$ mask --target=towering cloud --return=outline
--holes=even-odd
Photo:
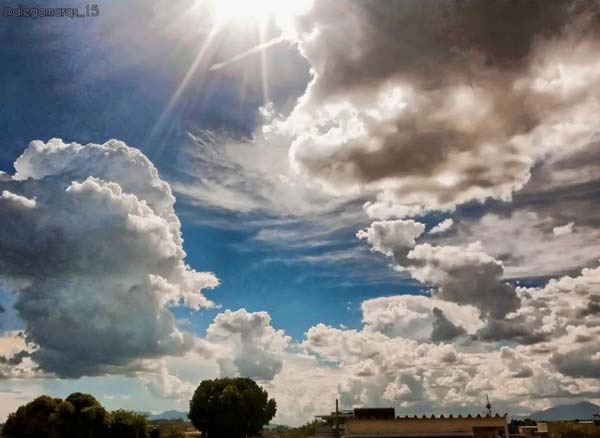
[[[47,143],[33,141],[14,165],[16,172],[0,181],[0,273],[4,286],[17,296],[15,307],[25,326],[26,341],[36,347],[30,357],[42,370],[63,377],[75,377],[138,369],[142,359],[186,352],[195,342],[192,335],[178,328],[169,306],[182,304],[196,309],[209,307],[213,304],[200,293],[202,289],[215,287],[219,282],[212,274],[197,272],[186,265],[179,222],[173,209],[174,199],[167,183],[161,180],[155,167],[143,154],[119,141],[112,140],[104,144],[67,144],[54,138]]]
[[[282,356],[290,343],[291,338],[285,335],[283,331],[274,329],[270,324],[271,320],[269,314],[265,312],[247,312],[244,308],[233,312],[228,310],[218,315],[207,330],[207,339],[222,347],[222,351],[217,360],[221,370],[221,374],[225,376],[240,376],[263,380],[270,380],[281,371],[283,360]]]

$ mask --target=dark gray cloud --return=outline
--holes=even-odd
[[[575,349],[571,351],[563,353],[556,353],[551,357],[550,362],[562,373],[568,376],[586,378],[600,378],[600,356],[599,358],[600,345],[596,342]]]
[[[477,243],[466,247],[444,246],[434,246],[427,244],[419,244],[409,253],[408,258],[410,263],[409,270],[414,278],[433,287],[432,295],[436,298],[462,304],[469,304],[481,309],[482,315],[494,318],[502,318],[519,308],[520,301],[513,286],[503,281],[503,268],[502,264],[485,253]]]
[[[432,342],[442,342],[451,341],[462,335],[466,334],[466,330],[463,328],[456,325],[449,321],[442,310],[436,307],[432,312],[435,318],[433,322],[433,329],[431,335]]]
[[[337,19],[358,20],[364,25],[352,35],[340,35],[334,40],[334,29],[324,29],[332,33],[325,35],[340,45],[351,44],[357,40],[364,43],[356,50],[360,53],[336,52],[336,57],[324,66],[323,73],[314,87],[320,96],[346,92],[347,88],[378,84],[384,79],[399,75],[419,84],[436,85],[448,81],[469,79],[469,67],[461,61],[482,57],[476,64],[480,69],[487,66],[510,71],[526,68],[529,56],[534,48],[536,38],[554,36],[572,19],[572,14],[584,12],[571,7],[570,2],[559,0],[529,2],[525,5],[509,2],[489,2],[478,0],[459,1],[411,0],[400,2],[369,3],[350,1],[317,2],[310,15],[301,19],[300,28],[308,33],[314,30],[320,30],[320,25],[333,22]],[[442,64],[445,68],[443,76],[439,69]]]
[[[584,317],[594,315],[600,315],[600,294],[591,294],[587,306],[582,308],[578,313],[580,317]]]
[[[476,334],[476,338],[486,342],[497,342],[509,340],[517,343],[526,345],[539,343],[547,340],[548,336],[542,333],[537,333],[531,328],[516,320],[512,319],[508,320],[490,318],[486,321],[486,325]]]
[[[27,351],[23,350],[21,351],[15,353],[15,354],[8,356],[0,356],[0,364],[5,364],[10,365],[12,366],[21,364],[23,360],[24,359],[31,356],[31,353]]]
[[[288,121],[297,134],[291,148],[292,165],[309,178],[315,178],[336,190],[374,189],[401,204],[418,204],[438,208],[448,208],[466,201],[491,197],[507,199],[527,182],[530,169],[547,145],[537,139],[539,131],[551,132],[553,117],[577,106],[586,92],[598,79],[595,73],[585,78],[583,86],[569,84],[567,75],[553,82],[549,74],[562,66],[555,53],[575,53],[568,61],[573,66],[590,57],[582,47],[596,45],[598,8],[594,3],[573,3],[562,1],[520,3],[473,1],[413,1],[372,3],[339,0],[316,2],[312,12],[298,21],[298,45],[313,68],[313,80]]]

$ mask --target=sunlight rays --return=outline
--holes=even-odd
[[[267,104],[270,100],[269,68],[266,50],[285,41],[286,30],[295,16],[299,15],[307,11],[312,4],[312,0],[302,0],[294,2],[284,2],[272,0],[257,0],[251,1],[229,0],[199,0],[194,6],[194,14],[200,7],[211,17],[212,26],[193,61],[167,104],[154,125],[148,137],[148,143],[153,144],[153,158],[160,155],[165,146],[161,144],[160,138],[169,130],[169,121],[173,119],[173,115],[182,97],[192,81],[204,81],[208,73],[217,71],[228,67],[256,54],[260,55],[260,76],[263,98],[263,104]],[[257,31],[259,44],[245,50],[220,62],[212,63],[212,58],[225,29],[232,28],[242,32],[249,25]],[[275,24],[281,32],[279,36],[268,39],[268,29],[271,24]],[[194,78],[198,70],[202,73],[201,77]]]
[[[178,87],[165,108],[162,112],[157,122],[150,133],[149,137],[151,140],[156,138],[164,128],[168,120],[171,113],[175,107],[179,99],[187,87],[194,74],[203,61],[207,64],[208,62],[206,55],[208,51],[220,30],[220,26],[215,25],[211,30],[195,58]],[[159,155],[161,151],[153,151]]]
[[[282,42],[286,40],[283,36],[279,36],[272,39],[266,42],[257,45],[228,59],[222,62],[214,64],[209,68],[209,71],[215,71],[226,67],[257,53],[262,53],[266,49]],[[262,54],[260,58],[263,58]]]

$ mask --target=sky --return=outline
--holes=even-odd
[[[394,405],[398,414],[482,414],[487,393],[495,411],[517,415],[584,400],[600,402],[600,166],[597,120],[600,103],[600,4],[596,2],[537,1],[527,2],[446,1],[254,0],[101,1],[93,8],[68,0],[4,6],[0,20],[0,275],[0,420],[40,393],[63,397],[74,391],[92,392],[106,407],[156,412],[186,408],[196,386],[206,378],[241,376],[255,378],[279,404],[275,423],[297,425],[332,409],[337,398],[343,407]]]

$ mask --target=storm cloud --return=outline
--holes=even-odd
[[[470,1],[462,2],[410,1],[373,3],[340,0],[315,2],[311,12],[297,20],[295,42],[312,67],[313,79],[287,121],[293,140],[290,152],[292,166],[309,180],[317,180],[333,192],[377,191],[379,199],[369,208],[372,213],[381,212],[390,200],[399,205],[440,209],[448,209],[470,200],[483,200],[490,197],[507,200],[529,180],[531,168],[542,155],[559,147],[539,138],[556,130],[559,116],[579,111],[585,103],[581,99],[600,78],[592,64],[588,74],[579,74],[580,69],[591,62],[590,51],[597,47],[598,9],[593,3],[572,3],[561,1],[519,3]]]

